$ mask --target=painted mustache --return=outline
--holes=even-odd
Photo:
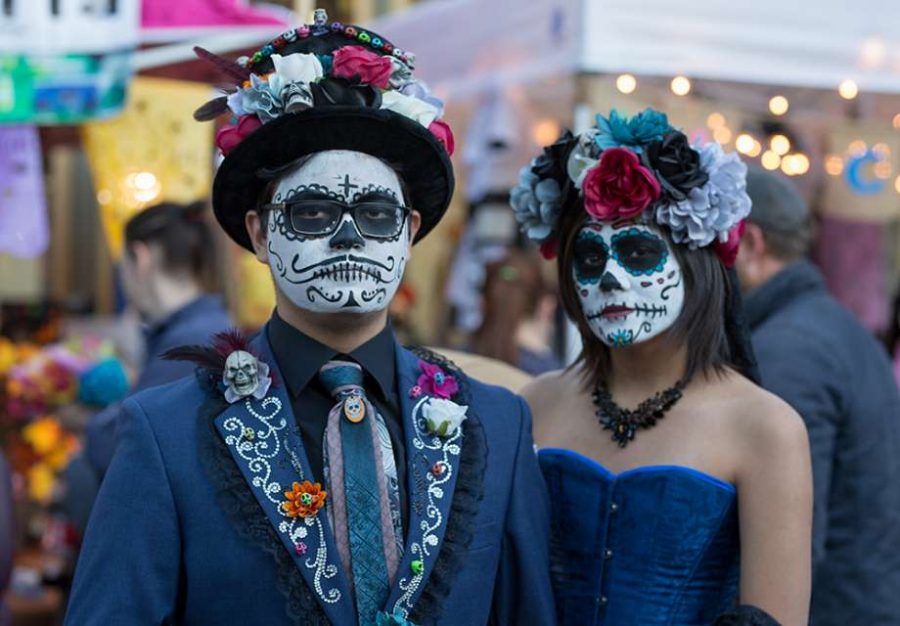
[[[302,280],[290,281],[295,284],[304,284],[317,280],[326,279],[341,282],[356,282],[369,279],[379,283],[387,283],[396,266],[396,261],[394,257],[389,257],[387,265],[364,257],[349,255],[340,255],[301,268],[297,267],[298,256],[294,257],[291,268],[296,275],[312,273]],[[384,278],[384,273],[388,273],[388,279]]]
[[[298,269],[296,265],[300,255],[296,255],[292,263],[292,268],[295,273],[305,273],[317,268],[348,261],[361,264],[374,266],[388,272],[393,272],[396,264],[396,259],[392,256],[387,259],[388,263],[384,264],[369,258],[352,255],[338,255]]]

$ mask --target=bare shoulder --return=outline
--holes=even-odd
[[[808,454],[808,439],[806,429],[801,417],[783,400],[734,372],[728,372],[716,386],[716,396],[723,406],[719,414],[725,419],[737,452],[743,453],[741,457],[758,461],[761,455],[773,459],[777,457],[801,457]]]
[[[520,394],[525,398],[533,412],[537,413],[544,407],[553,406],[558,403],[559,398],[564,397],[578,387],[580,382],[577,373],[570,370],[557,370],[545,373],[533,379],[520,390]]]

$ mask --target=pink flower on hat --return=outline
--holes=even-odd
[[[393,70],[393,66],[390,59],[359,46],[345,46],[333,52],[333,62],[331,76],[350,79],[358,77],[363,83],[383,89],[387,88]]]
[[[216,133],[215,144],[222,152],[224,156],[232,150],[244,139],[253,132],[259,128],[262,124],[257,116],[253,114],[248,114],[240,117],[237,124],[223,127]]]
[[[455,148],[454,136],[450,127],[447,123],[439,120],[435,120],[428,126],[428,130],[440,141],[446,150],[449,156],[453,155]]]

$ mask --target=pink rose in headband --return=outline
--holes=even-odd
[[[455,147],[454,137],[450,126],[446,123],[439,120],[435,120],[428,126],[428,130],[442,143],[449,156],[453,155]]]
[[[240,143],[242,140],[263,125],[255,114],[248,114],[240,117],[236,125],[230,125],[223,127],[217,131],[215,138],[215,144],[225,156]]]
[[[610,148],[602,151],[599,163],[588,171],[582,184],[585,210],[592,216],[601,220],[625,219],[637,216],[661,195],[661,186],[651,172],[641,165],[637,155],[625,148]]]

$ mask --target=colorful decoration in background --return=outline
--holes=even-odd
[[[4,400],[0,406],[0,439],[8,453],[13,470],[24,480],[26,493],[30,499],[45,505],[52,499],[59,474],[79,445],[76,437],[65,428],[57,413],[70,405],[80,403],[99,408],[124,398],[128,390],[128,381],[122,364],[116,359],[111,342],[90,338],[72,339],[65,342],[42,347],[27,343],[14,343],[0,336],[0,396]]]
[[[254,27],[271,26],[275,29],[282,29],[290,23],[290,15],[287,10],[280,7],[251,7],[245,0],[144,0],[141,4],[141,23],[142,35],[147,39],[154,41],[185,39],[188,34],[197,30],[227,26]]]
[[[26,1],[6,2],[0,16],[0,92],[0,123],[68,124],[113,115],[122,109],[131,74],[131,53],[138,45],[137,19],[138,2],[105,2],[98,0],[82,0],[77,8],[71,3]]]
[[[108,117],[119,112],[124,106],[128,83],[131,76],[130,52],[118,52],[104,55],[80,54],[48,55],[39,57],[0,54],[0,123],[23,122],[42,124],[73,124],[99,117]]]
[[[213,130],[211,126],[194,122],[192,115],[194,109],[210,97],[210,88],[191,82],[139,77],[134,81],[127,106],[122,116],[113,120],[87,123],[82,128],[82,135],[94,182],[103,225],[112,257],[117,260],[121,252],[123,227],[130,217],[146,206],[165,200],[187,203],[203,198],[210,192],[212,174]]]
[[[894,164],[900,148],[896,132],[883,126],[856,124],[846,124],[830,128],[828,139],[829,152],[824,159],[825,176],[821,205],[821,210],[826,216],[854,221],[884,223],[900,218],[900,172]]]
[[[46,250],[49,240],[49,235],[40,143],[36,126],[0,126],[0,252],[23,258],[30,258],[40,255]]]

